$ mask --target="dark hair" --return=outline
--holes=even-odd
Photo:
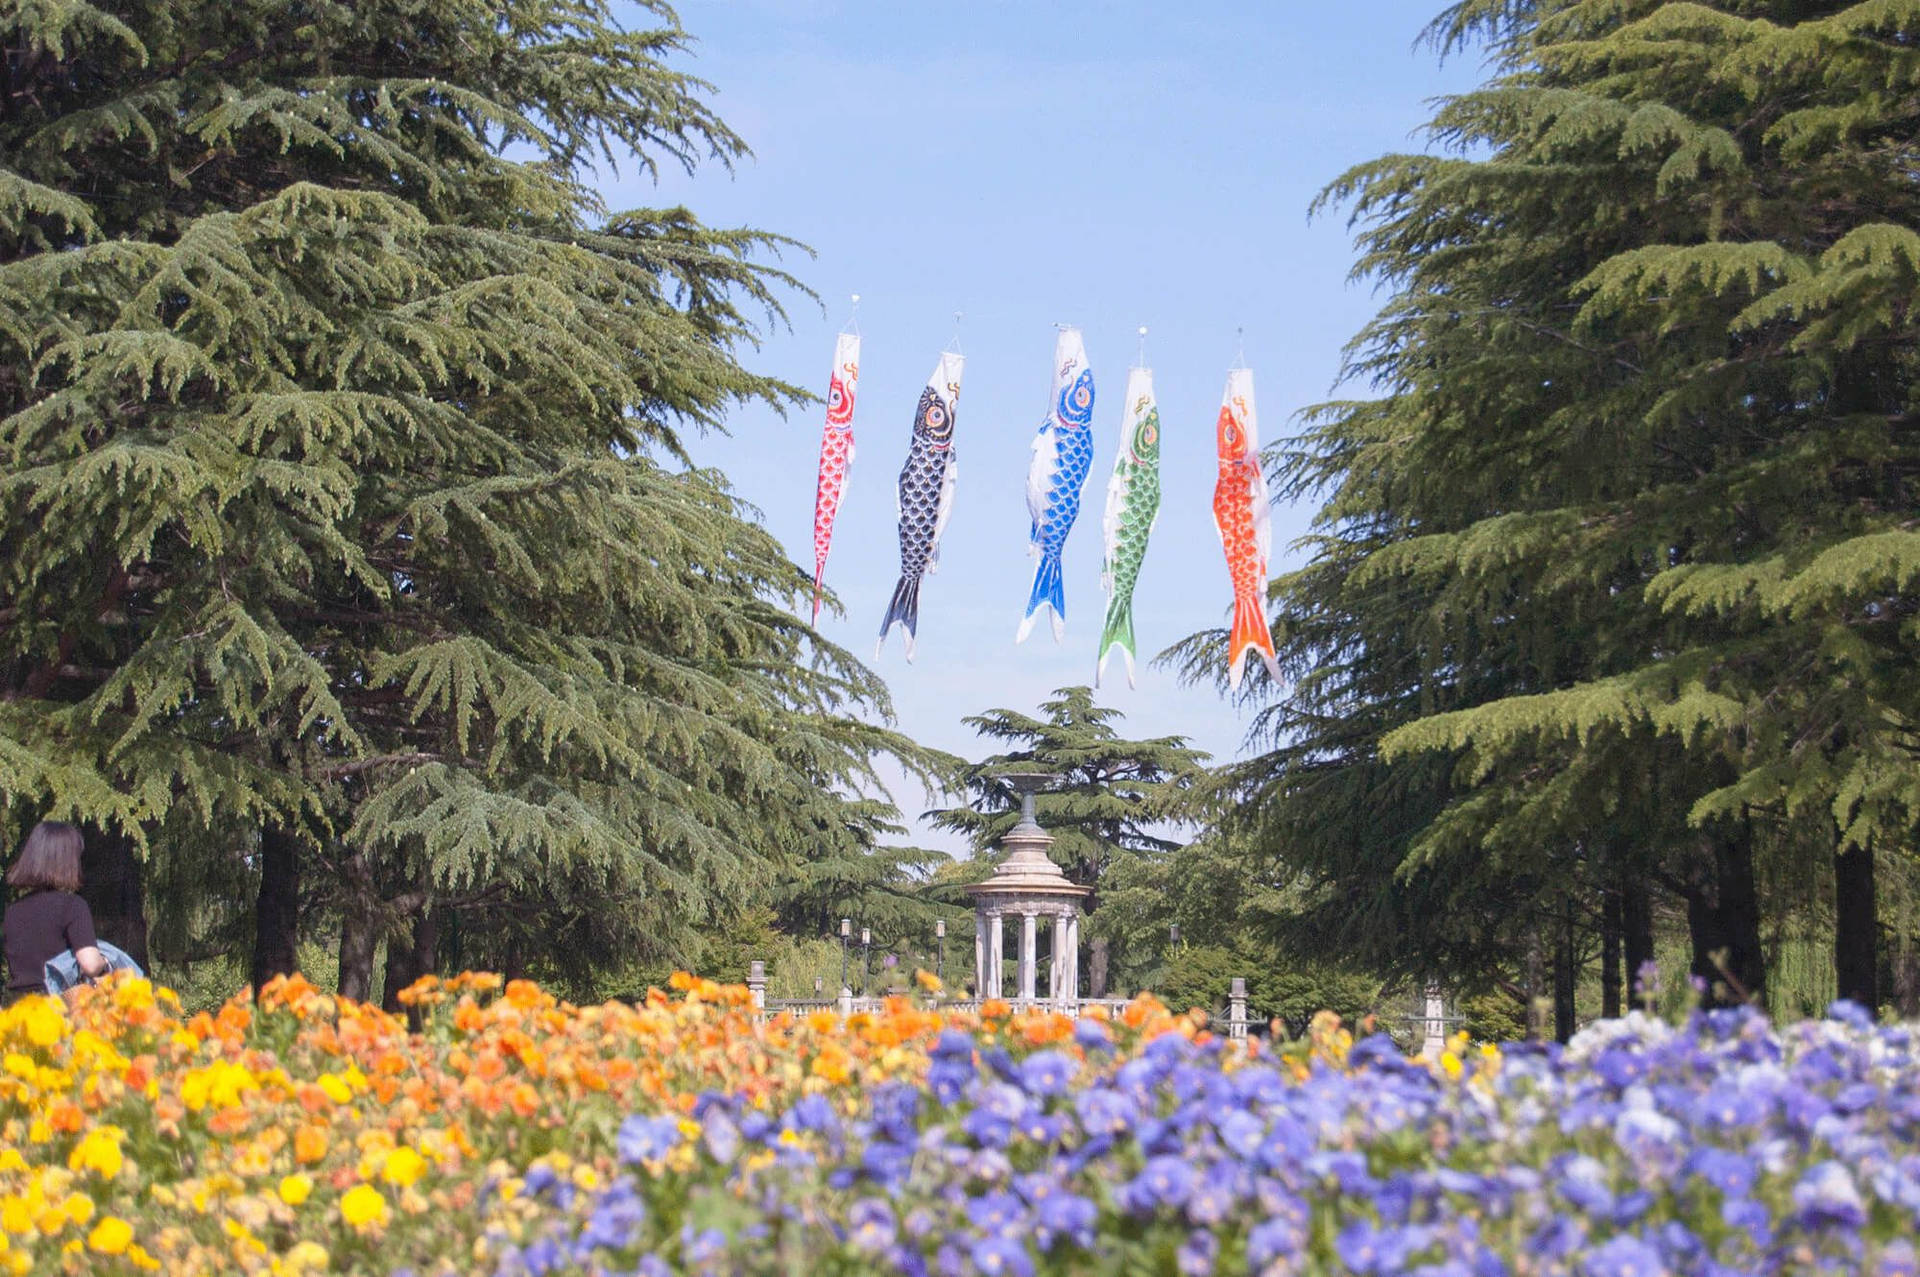
[[[7,884],[25,890],[46,889],[77,891],[81,884],[81,859],[83,836],[78,826],[65,822],[41,821],[25,839],[18,859],[6,876]]]

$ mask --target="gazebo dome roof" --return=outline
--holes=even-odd
[[[994,897],[1053,896],[1079,898],[1090,894],[1090,889],[1072,883],[1046,853],[1054,839],[1038,825],[1034,815],[1033,795],[1029,792],[1023,794],[1022,819],[1001,841],[1008,853],[988,879],[968,886],[966,890],[981,904]]]

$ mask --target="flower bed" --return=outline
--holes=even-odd
[[[423,1030],[293,980],[207,1015],[181,1018],[169,994],[134,979],[83,993],[75,1010],[35,998],[0,1013],[0,1271],[676,1273],[1584,1273],[1912,1272],[1920,1208],[1920,1070],[1911,1032],[1848,1018],[1774,1028],[1749,1011],[1700,1014],[1680,1028],[1638,1016],[1589,1029],[1566,1052],[1455,1048],[1431,1069],[1378,1038],[1354,1044],[1331,1022],[1279,1053],[1233,1049],[1145,1000],[1112,1021],[1011,1013],[945,1014],[898,999],[876,1016],[757,1019],[743,991],[690,980],[640,1006],[567,1007],[525,984],[472,975],[413,989]]]

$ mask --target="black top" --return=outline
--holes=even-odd
[[[64,891],[40,889],[7,906],[4,916],[4,944],[10,994],[45,990],[44,963],[61,953],[96,945],[96,937],[89,907],[79,895]]]

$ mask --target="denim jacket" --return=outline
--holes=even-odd
[[[59,996],[85,980],[72,951],[64,951],[45,962],[43,969],[45,987],[48,995]],[[95,946],[107,960],[109,972],[127,970],[138,974],[144,974],[136,961],[121,949],[105,941],[97,941]]]

